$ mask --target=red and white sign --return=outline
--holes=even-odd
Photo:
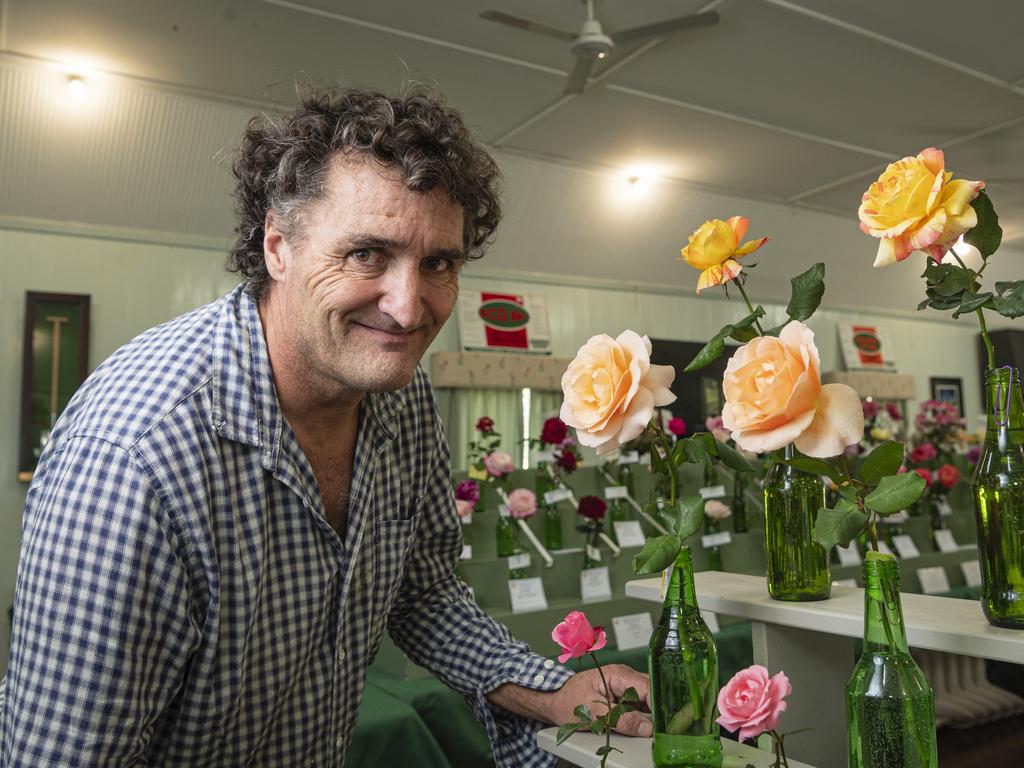
[[[841,347],[845,364],[847,370],[895,370],[892,346],[885,331],[876,325],[860,324],[840,324],[839,328]]]
[[[539,294],[515,294],[486,291],[464,291],[459,298],[459,326],[462,350],[467,351],[491,350],[550,355],[551,347],[544,296]]]

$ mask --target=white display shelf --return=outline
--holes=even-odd
[[[766,666],[771,674],[785,670],[794,689],[779,727],[783,732],[807,728],[812,729],[787,741],[787,754],[810,763],[834,768],[845,764],[845,716],[844,689],[855,662],[854,639],[863,637],[864,589],[833,585],[829,600],[798,603],[771,600],[764,577],[709,571],[695,574],[696,598],[701,609],[752,620],[753,662]],[[909,646],[920,648],[1024,664],[1024,632],[989,626],[977,601],[903,593],[901,597]],[[625,595],[661,603],[661,578],[628,581]]]
[[[570,763],[585,768],[598,768],[601,759],[595,754],[596,749],[605,744],[605,737],[589,733],[576,733],[560,745],[556,744],[557,728],[548,728],[537,733],[537,742],[540,747]],[[606,764],[607,768],[652,768],[651,738],[635,738],[612,734],[611,744],[622,753],[612,752]],[[724,754],[723,768],[744,768],[749,765],[759,768],[770,768],[775,760],[773,753],[728,740],[723,740]],[[808,764],[789,759],[790,768],[812,768]]]
[[[746,618],[755,621],[854,638],[863,636],[864,589],[833,585],[831,598],[823,601],[798,603],[777,601],[770,598],[764,577],[718,572],[702,572],[694,575],[699,608],[722,614]],[[1024,663],[1024,631],[995,627],[988,624],[978,601],[905,593],[901,596],[908,642],[911,647],[942,651],[1017,663]],[[627,596],[658,602],[662,602],[660,578],[627,582],[625,590]]]

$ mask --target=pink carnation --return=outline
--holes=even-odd
[[[521,488],[515,490],[508,494],[508,507],[511,517],[518,519],[533,517],[536,513],[537,503],[535,493],[527,489]]]
[[[755,738],[763,732],[776,729],[781,714],[788,706],[784,699],[793,691],[787,676],[781,671],[770,678],[766,667],[754,665],[738,672],[720,691],[717,702],[720,714],[716,722],[732,733],[739,729],[739,741]]]
[[[514,470],[514,461],[512,456],[506,452],[501,451],[497,451],[484,457],[483,462],[487,472],[491,476],[497,478],[503,478]]]
[[[465,518],[470,515],[474,507],[474,503],[463,499],[456,499],[455,502],[456,510],[460,518]]]

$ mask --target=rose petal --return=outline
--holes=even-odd
[[[845,384],[825,384],[821,390],[812,422],[800,436],[794,439],[795,447],[806,455],[818,458],[825,458],[839,455],[847,446],[858,442],[863,437],[864,425],[863,411],[859,396],[855,390]]]

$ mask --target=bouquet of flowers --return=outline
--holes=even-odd
[[[902,430],[903,417],[896,403],[880,403],[870,398],[862,399],[862,407],[865,424],[864,436],[858,445],[858,453],[868,452],[882,443],[896,439]]]
[[[929,400],[922,402],[915,417],[916,432],[913,438],[913,445],[918,447],[929,445],[934,453],[948,461],[964,440],[965,422],[955,405],[944,401]]]
[[[469,474],[471,478],[487,482],[503,483],[515,468],[513,457],[506,452],[497,450],[501,440],[501,434],[494,429],[494,422],[490,417],[484,416],[477,420],[476,430],[480,435],[468,444]]]

